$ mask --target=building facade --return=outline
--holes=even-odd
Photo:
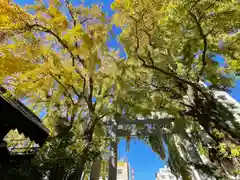
[[[122,161],[118,161],[117,166],[117,180],[133,180],[132,177],[132,171],[128,162]]]
[[[236,122],[240,123],[240,104],[226,92],[224,91],[214,91],[213,94],[216,99],[232,113]],[[182,157],[190,159],[194,162],[201,162],[205,164],[210,163],[210,160],[206,157],[200,153],[198,151],[196,147],[192,144],[190,142],[184,141],[185,148],[186,148],[188,152],[189,153],[185,154],[180,150],[181,148],[179,147],[179,151]],[[166,165],[164,168],[160,168],[158,173],[157,171],[156,175],[156,180],[178,180],[171,172],[169,168]],[[215,178],[211,177],[192,167],[191,168],[191,179],[194,180],[215,180]],[[232,168],[231,165],[227,164],[223,162],[222,166],[227,174],[230,169],[231,172]],[[240,176],[234,177],[228,174],[228,179],[231,180],[240,179]],[[176,144],[182,143],[182,139],[178,137],[176,137]]]
[[[117,164],[117,179],[115,180],[134,180],[134,171],[130,166],[128,162],[124,161],[118,161]],[[101,176],[99,179],[100,180],[104,180]],[[110,178],[108,177],[107,177],[106,180]]]
[[[226,107],[233,115],[236,123],[237,121],[240,125],[240,105],[238,101],[237,101],[226,92],[224,91],[213,91],[213,95],[217,100],[219,102],[225,107]],[[198,162],[202,161],[202,163],[206,164],[211,163],[209,159],[205,156],[203,154],[199,153],[196,147],[191,147],[186,141],[185,145],[190,147],[189,150],[190,159],[194,161],[194,160]],[[232,176],[228,173],[232,171],[235,168],[237,167],[233,164],[232,163],[223,161],[222,164],[223,170],[224,168],[225,173],[227,173],[228,179],[231,180],[240,179],[240,176]],[[204,174],[198,170],[192,168],[192,175],[193,179],[200,180],[215,180],[215,178],[211,177],[207,176],[209,175]],[[211,138],[210,137],[206,137],[206,139],[207,141],[207,138]],[[203,135],[205,135],[204,133],[203,131]]]
[[[182,180],[179,178],[177,178],[171,173],[170,168],[169,168],[166,166],[163,167],[165,168],[160,168],[158,172],[156,174],[156,180]]]
[[[7,89],[0,85],[0,152],[1,156],[0,161],[0,179],[6,179],[1,176],[7,176],[7,173],[10,169],[18,167],[25,162],[29,162],[36,152],[39,147],[43,145],[49,134],[49,130],[42,124],[40,119],[29,109],[20,101],[10,93]],[[30,140],[35,142],[38,146],[33,147],[29,148],[29,145],[25,146],[27,143],[26,139],[19,141],[19,139],[15,139],[16,143],[15,143],[13,138],[11,138],[11,141],[7,141],[6,138],[9,132],[16,129],[20,133],[18,134],[23,134],[23,137],[29,138]],[[18,149],[18,150],[14,152],[12,151]],[[10,145],[14,143],[14,146]],[[21,154],[19,149],[21,148]]]
[[[214,91],[214,95],[216,99],[231,111],[236,119],[237,122],[240,123],[240,105],[238,101],[237,101],[226,92],[224,91]]]
[[[166,166],[163,167],[165,168],[160,168],[158,172],[156,174],[156,180],[182,180],[181,176],[180,178],[179,176],[178,178],[172,174],[170,168],[169,168]],[[202,174],[201,174],[196,170],[192,168],[191,175],[191,179],[194,180],[212,180],[207,177],[202,176]]]

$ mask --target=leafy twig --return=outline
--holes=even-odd
[[[137,27],[138,29],[138,23],[136,19],[135,21],[133,17],[133,21],[134,20],[136,25],[135,28],[135,35],[134,35],[137,40],[137,44],[135,50],[136,55],[141,62],[142,62],[142,66],[146,68],[155,70],[160,72],[166,75],[174,78],[180,82],[187,84],[191,86],[200,92],[201,92],[201,93],[204,97],[208,99],[208,97],[204,91],[203,93],[203,91],[199,85],[194,83],[179,76],[177,74],[166,71],[158,67],[153,64],[151,65],[147,64],[145,60],[138,54],[138,50],[140,46],[140,40],[138,36],[138,32]],[[154,59],[150,59],[151,61]]]
[[[194,20],[197,25],[197,27],[199,31],[199,33],[201,37],[203,40],[203,46],[204,44],[202,55],[202,66],[199,72],[198,78],[197,81],[199,81],[204,72],[205,68],[207,64],[206,58],[207,46],[207,35],[205,35],[201,25],[198,19],[195,14],[190,11],[189,12],[189,13]]]
[[[76,19],[74,17],[73,11],[71,10],[69,0],[66,0],[66,6],[68,9],[70,15],[73,20],[73,26],[75,27],[77,23]],[[80,63],[81,61],[81,63],[85,68],[84,60],[82,58],[81,59],[79,55],[77,55],[77,59],[78,59]],[[79,43],[75,42],[75,48],[78,48],[78,44]],[[73,67],[74,65],[74,61],[72,65]],[[80,24],[82,24],[81,21]]]
[[[48,28],[43,26],[39,24],[35,24],[31,25],[27,25],[28,28],[33,29],[36,27],[41,29],[34,29],[37,30],[42,31],[50,34],[55,37],[62,46],[66,49],[67,49],[67,50],[71,56],[72,57],[72,61],[74,61],[75,58],[72,52],[65,42],[54,32]]]
[[[51,73],[49,74],[63,87],[66,93],[69,97],[73,105],[74,104],[75,104],[70,93],[69,93],[67,89],[62,83],[63,82],[59,82],[61,81],[59,80]]]

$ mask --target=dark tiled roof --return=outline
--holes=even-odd
[[[5,115],[8,115],[8,114],[5,113],[9,113],[9,119],[8,120],[11,125],[15,127],[12,128],[17,128],[19,132],[30,138],[30,139],[35,141],[36,143],[43,144],[47,137],[48,137],[49,131],[41,122],[41,121],[38,116],[37,116],[21,102],[15,98],[13,97],[7,97],[3,95],[3,94],[7,92],[7,91],[4,87],[0,86],[0,98],[1,102],[3,100],[6,107],[6,108],[3,109],[6,111],[11,111],[9,112],[5,112],[4,111]],[[2,115],[0,118],[3,118]],[[4,116],[6,117],[4,118],[8,117],[8,116]]]

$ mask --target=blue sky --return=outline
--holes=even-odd
[[[155,174],[158,170],[160,168],[164,166],[165,165],[165,161],[160,160],[159,156],[154,153],[149,146],[142,142],[138,140],[133,140],[130,144],[130,152],[126,153],[125,148],[125,141],[121,139],[118,150],[119,152],[119,158],[127,158],[129,162],[131,167],[134,169],[135,175],[135,180],[155,180]],[[104,12],[108,13],[109,17],[110,16],[114,13],[111,9],[110,6],[113,1],[114,0],[85,0],[85,5],[90,5],[95,3],[101,3],[103,4],[102,8]],[[116,38],[110,38],[112,39],[108,42],[108,46],[112,48],[120,48],[121,52],[121,56],[125,56],[122,48],[117,41]],[[240,102],[240,96],[238,95],[240,91],[240,81],[238,81],[235,88],[232,89],[231,95]],[[35,1],[32,0],[13,0],[20,5],[31,4]],[[113,27],[113,31],[117,34],[118,34],[122,31],[121,30],[115,27]],[[74,4],[81,0],[74,0]]]

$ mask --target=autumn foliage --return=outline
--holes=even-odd
[[[102,12],[100,5],[85,7],[82,2],[75,6],[69,1],[52,0],[47,3],[39,0],[34,4],[22,8],[11,1],[0,0],[0,76],[1,84],[7,88],[17,97],[27,100],[29,107],[38,115],[44,113],[43,122],[50,130],[51,136],[37,156],[36,161],[40,163],[39,172],[45,177],[46,169],[50,170],[49,179],[77,179],[90,172],[90,167],[96,159],[101,159],[104,168],[107,164],[102,159],[102,154],[106,153],[111,142],[117,140],[111,136],[109,124],[116,123],[122,119],[135,120],[142,118],[152,118],[156,119],[167,116],[175,119],[165,126],[157,125],[150,126],[140,125],[136,126],[137,130],[147,129],[151,132],[160,132],[144,137],[139,132],[139,138],[149,144],[155,152],[159,154],[162,159],[166,159],[165,143],[169,154],[168,163],[175,175],[190,179],[190,167],[194,166],[210,176],[228,178],[226,171],[221,165],[229,161],[233,168],[227,171],[235,175],[239,167],[239,154],[240,127],[239,123],[228,108],[217,101],[214,92],[220,90],[228,91],[233,86],[239,74],[239,45],[240,5],[237,0],[228,1],[184,0],[165,1],[161,0],[117,0],[111,5],[115,13],[111,18]],[[126,54],[126,58],[121,58],[118,50],[111,49],[106,45],[111,36],[113,24],[122,30],[118,40],[123,46]],[[188,149],[194,149],[199,162],[191,160]],[[226,65],[221,67],[215,58],[223,58]],[[207,164],[200,159],[203,154],[210,160]],[[202,85],[202,81],[210,84],[208,88]],[[131,137],[125,137],[129,142]],[[107,167],[101,171],[105,173]]]

